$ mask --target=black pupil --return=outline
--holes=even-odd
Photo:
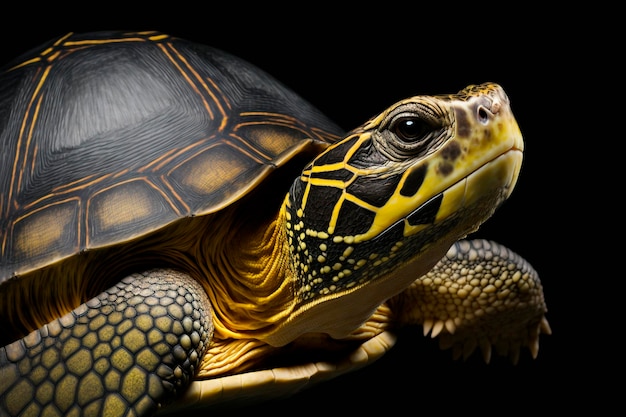
[[[427,125],[419,119],[403,119],[398,122],[396,126],[395,132],[401,139],[411,141],[422,136],[428,129]]]

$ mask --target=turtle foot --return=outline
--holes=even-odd
[[[388,302],[400,325],[422,324],[425,335],[439,338],[440,346],[445,349],[452,348],[455,358],[467,358],[479,347],[486,362],[491,360],[492,352],[502,356],[508,356],[514,364],[518,362],[521,348],[527,347],[534,359],[539,353],[539,334],[551,334],[550,326],[545,315],[547,311],[542,287],[538,274],[527,261],[509,249],[495,242],[484,240],[462,240],[453,245],[442,260],[429,272],[412,283],[409,288]]]

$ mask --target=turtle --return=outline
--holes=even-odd
[[[541,280],[532,265],[514,251],[494,241],[468,238],[508,199],[518,181],[525,144],[505,90],[494,82],[470,85],[455,94],[416,95],[396,102],[348,133],[309,102],[257,66],[220,49],[156,31],[105,31],[65,34],[17,57],[0,71],[0,142],[3,149],[0,166],[0,312],[2,331],[0,343],[0,415],[153,415],[283,397],[372,363],[394,346],[397,329],[412,326],[435,338],[459,360],[480,351],[488,363],[493,352],[517,362],[522,349],[537,357],[540,334],[551,334]]]

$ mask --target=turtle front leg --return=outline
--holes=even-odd
[[[148,272],[129,276],[113,287],[62,317],[0,349],[0,415],[41,416],[75,415],[100,416],[151,415],[187,387],[194,375],[213,334],[210,303],[202,287],[189,276],[173,270],[153,270]]]
[[[467,359],[479,346],[486,362],[490,361],[493,346],[497,354],[510,357],[514,364],[519,360],[520,347],[528,347],[533,357],[537,357],[540,333],[550,334],[551,330],[545,315],[547,310],[542,287],[538,274],[526,260],[506,247],[491,241],[476,239],[456,242],[438,264],[429,272],[412,283],[410,287],[389,301],[389,306],[400,325],[418,324],[423,326],[424,335],[438,336],[441,348],[452,348],[455,358],[462,356]]]

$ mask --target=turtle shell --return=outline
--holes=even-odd
[[[268,173],[302,151],[337,140],[343,131],[307,102],[258,68],[220,50],[155,32],[127,33],[99,32],[84,34],[69,34],[20,57],[0,71],[0,143],[2,147],[0,166],[0,283],[12,277],[41,268],[85,250],[116,244],[150,233],[184,217],[203,215],[217,211],[241,197],[267,177]]]

